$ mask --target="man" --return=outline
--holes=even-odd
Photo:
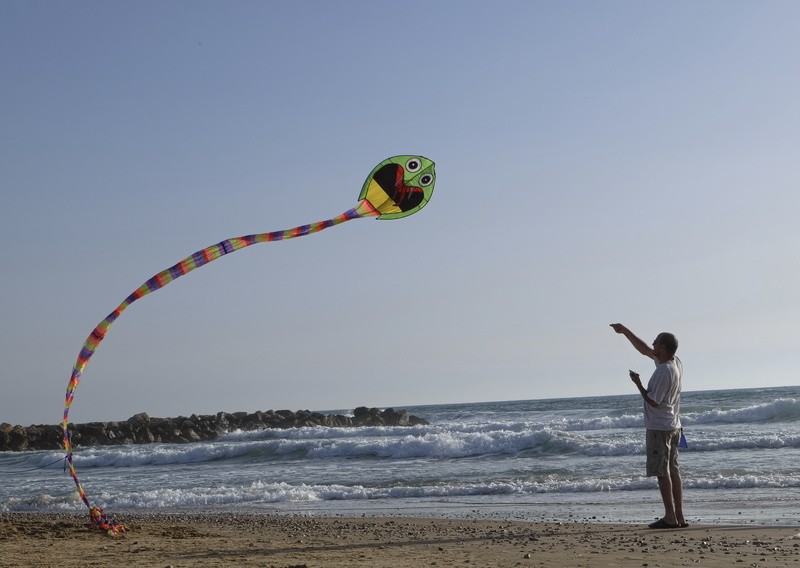
[[[637,351],[655,361],[656,368],[645,389],[638,374],[630,370],[630,377],[644,399],[644,417],[646,432],[647,476],[656,476],[665,510],[663,518],[649,525],[653,529],[687,527],[682,508],[682,482],[677,460],[681,429],[679,413],[683,371],[681,361],[675,355],[678,345],[676,337],[670,333],[663,332],[658,335],[650,347],[622,324],[610,324],[614,331],[625,336]]]

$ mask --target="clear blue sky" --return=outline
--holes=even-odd
[[[327,219],[353,206],[368,171],[387,156],[417,152],[437,162],[437,186],[430,204],[417,215],[394,221],[359,220],[304,238],[248,248],[202,268],[134,304],[117,320],[84,374],[70,416],[73,421],[124,419],[143,410],[154,416],[264,409],[323,409],[634,393],[626,369],[651,370],[607,325],[620,320],[648,341],[664,329],[679,336],[687,390],[798,384],[796,329],[800,316],[800,103],[800,2],[618,2],[369,1],[359,2],[0,2],[0,267],[0,423],[58,423],[71,368],[88,332],[144,280],[195,251],[226,238]]]

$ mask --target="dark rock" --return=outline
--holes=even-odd
[[[141,412],[129,418],[127,422],[134,425],[141,424],[149,424],[150,418],[146,412]]]
[[[228,432],[238,429],[248,431],[271,428],[322,427],[406,426],[429,425],[427,420],[409,414],[403,410],[368,408],[363,406],[355,409],[353,418],[341,414],[327,415],[307,410],[292,411],[288,410],[226,413],[221,411],[214,415],[193,415],[189,417],[180,416],[176,418],[151,418],[146,412],[139,413],[123,422],[95,422],[80,424],[69,424],[68,430],[73,447],[96,445],[111,445],[161,443],[183,443],[211,441]],[[2,423],[0,427],[0,451],[50,450],[63,448],[63,433],[60,425],[34,425],[27,427]]]
[[[399,411],[389,408],[382,413],[382,418],[384,423],[389,426],[408,426],[409,422],[409,416],[407,412],[403,410]]]
[[[16,451],[21,451],[29,448],[29,444],[28,438],[25,431],[22,427],[16,426],[9,433],[9,450]]]

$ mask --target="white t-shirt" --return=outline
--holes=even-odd
[[[656,408],[644,403],[644,414],[645,428],[653,430],[669,431],[681,428],[680,417],[680,401],[683,371],[681,362],[677,356],[662,364],[655,360],[656,368],[648,383],[647,388],[648,396],[660,406]]]

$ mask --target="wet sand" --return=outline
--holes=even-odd
[[[129,530],[123,537],[112,537],[87,527],[88,515],[0,513],[0,567],[62,566],[121,567],[212,567],[319,568],[359,567],[384,568],[437,566],[516,567],[564,566],[575,567],[663,567],[686,566],[717,567],[769,567],[800,566],[800,530],[796,527],[761,527],[698,525],[683,529],[660,531],[648,529],[643,525],[590,523],[545,523],[379,517],[317,517],[276,515],[192,514],[183,515],[145,514],[118,516]]]

